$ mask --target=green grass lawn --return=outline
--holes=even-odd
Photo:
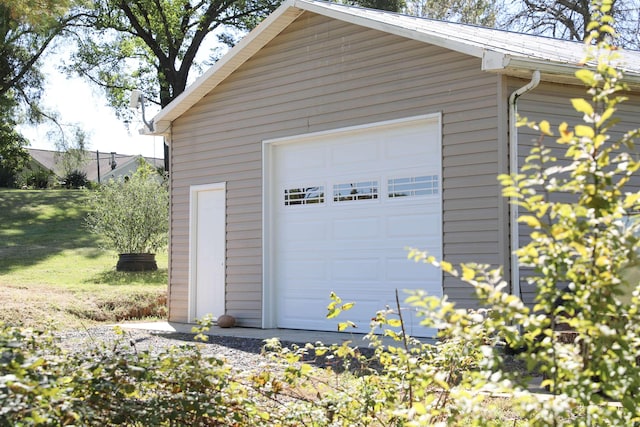
[[[43,321],[62,327],[73,327],[98,321],[110,322],[162,315],[165,311],[167,280],[167,254],[157,254],[158,271],[145,273],[116,272],[117,253],[101,249],[96,236],[88,232],[84,222],[87,211],[87,199],[91,192],[83,190],[14,190],[0,189],[1,222],[0,235],[0,320],[27,326],[41,325]]]

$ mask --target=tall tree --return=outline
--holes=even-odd
[[[50,140],[54,140],[57,151],[57,161],[61,166],[61,170],[62,176],[66,176],[76,171],[83,171],[89,160],[89,143],[90,135],[78,124],[73,126],[68,126],[60,132],[51,132],[48,136]]]
[[[433,19],[492,27],[496,26],[496,18],[501,7],[499,1],[485,0],[416,0],[407,3],[406,8],[406,12],[412,15]]]
[[[28,154],[24,147],[28,145],[28,141],[19,133],[15,130],[17,124],[13,116],[15,109],[12,99],[8,105],[4,104],[8,101],[0,99],[0,187],[14,187],[16,173],[23,168],[28,159]]]
[[[114,107],[118,116],[126,120],[132,119],[128,105],[130,92],[136,88],[142,92],[147,100],[161,107],[165,106],[184,91],[198,65],[196,59],[206,40],[218,36],[220,40],[228,44],[234,44],[236,32],[244,32],[252,28],[279,5],[279,0],[95,0],[84,12],[83,26],[87,29],[78,39],[78,48],[68,69],[85,77],[105,90],[110,105]],[[165,144],[165,169],[168,169],[167,150]]]
[[[0,152],[5,170],[13,171],[20,166],[27,153],[22,149],[29,142],[16,131],[16,126],[25,118],[38,122],[45,115],[39,106],[44,76],[39,72],[39,62],[56,37],[60,36],[76,17],[64,15],[70,0],[47,0],[40,2],[29,0],[0,0],[0,120],[2,124],[0,131]]]
[[[519,0],[510,8],[505,11],[505,18],[502,25],[511,30],[551,36],[557,38],[579,41],[585,40],[588,35],[586,29],[590,21],[594,6],[592,0]],[[618,34],[617,44],[623,47],[634,49],[640,48],[640,0],[611,0],[611,15],[615,20],[615,28]]]
[[[0,5],[10,9],[12,18],[23,23],[28,23],[32,25],[46,25],[48,21],[65,15],[68,10],[72,6],[73,0],[0,0]]]
[[[71,0],[45,0],[41,2],[37,2],[30,0],[0,0],[0,97],[11,97],[18,103],[22,102],[31,108],[31,113],[37,116],[40,111],[37,105],[42,87],[43,77],[39,70],[39,62],[54,40],[65,32],[77,17],[77,15],[67,15],[66,12]]]

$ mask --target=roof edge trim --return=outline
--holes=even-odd
[[[351,9],[337,10],[326,6],[313,0],[294,0],[294,6],[310,12],[315,13],[364,27],[385,32],[387,33],[422,42],[432,44],[461,53],[480,58],[482,57],[483,49],[477,46],[473,46],[443,37],[429,34],[406,27],[374,19],[368,16],[361,16],[353,13]],[[374,11],[383,14],[387,12],[378,10]]]
[[[491,51],[485,51],[482,58],[482,70],[485,71],[521,77],[523,70],[531,71],[538,70],[542,73],[542,81],[558,81],[553,76],[564,76],[563,80],[571,81],[575,80],[574,84],[582,84],[575,76],[575,72],[586,67],[584,64],[580,64],[560,63],[536,59],[517,58],[510,55]],[[635,87],[640,84],[640,74],[623,70],[624,76],[624,81]],[[595,65],[589,64],[590,68]]]

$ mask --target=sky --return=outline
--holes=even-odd
[[[116,152],[120,154],[135,155],[139,154],[149,157],[163,158],[163,139],[159,137],[140,135],[138,131],[143,125],[141,118],[141,109],[138,110],[138,122],[131,123],[128,130],[123,122],[116,118],[114,111],[107,104],[106,97],[100,95],[97,89],[93,88],[86,82],[79,78],[68,78],[62,73],[56,70],[54,65],[48,63],[44,68],[47,78],[42,102],[47,108],[58,112],[63,123],[79,123],[88,135],[88,149],[92,151],[98,150],[102,152]],[[46,125],[20,127],[20,131],[30,142],[29,148],[56,150],[55,143],[47,138],[47,132],[50,128]],[[146,119],[150,120],[157,111],[148,109]]]
[[[134,155],[140,154],[147,157],[163,158],[163,137],[140,135],[138,130],[144,127],[141,110],[139,107],[136,114],[137,120],[127,126],[117,118],[112,108],[108,106],[107,98],[98,89],[79,77],[69,78],[57,68],[70,54],[69,47],[61,46],[58,52],[54,52],[46,57],[41,71],[47,76],[41,104],[49,110],[58,112],[63,123],[73,124],[78,123],[88,135],[88,149],[92,151],[115,152],[119,154]],[[49,140],[47,133],[51,128],[45,124],[37,126],[22,126],[18,129],[30,142],[29,148],[56,150],[55,141]],[[205,38],[194,61],[201,64],[209,62],[212,53],[218,55],[226,53],[229,47],[219,42],[215,31]],[[150,121],[159,110],[158,106],[146,104],[146,120]],[[192,83],[199,75],[198,71],[192,70],[188,84]],[[236,32],[233,36],[242,37],[242,33]]]

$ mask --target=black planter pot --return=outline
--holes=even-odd
[[[131,253],[129,254],[119,254],[119,258],[116,267],[116,271],[155,271],[158,269],[154,254],[146,253]]]

